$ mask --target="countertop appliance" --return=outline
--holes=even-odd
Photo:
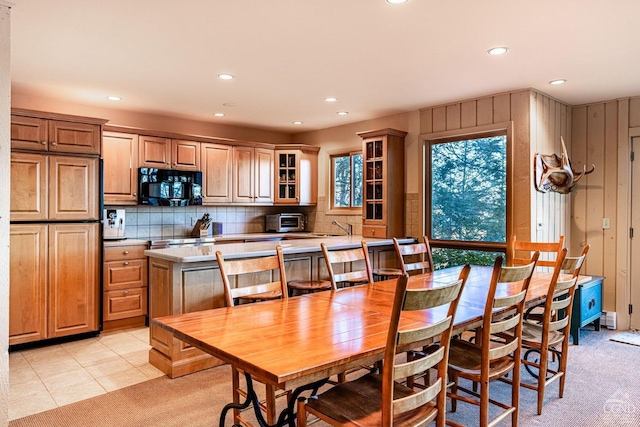
[[[126,239],[125,234],[125,209],[112,209],[108,208],[103,211],[104,222],[103,225],[103,240],[122,240]]]
[[[151,168],[138,168],[138,205],[163,206],[177,206],[202,205],[202,173],[198,171],[187,171]]]
[[[303,213],[282,213],[278,214],[266,215],[266,223],[265,230],[269,232],[293,232],[304,231],[305,225],[305,218]]]

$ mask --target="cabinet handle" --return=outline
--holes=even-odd
[[[52,146],[56,146],[58,144],[54,141],[52,142],[51,143]]]
[[[134,192],[133,195],[136,196],[137,196],[137,193]]]
[[[129,262],[123,262],[125,263],[122,265],[127,266],[129,265]]]
[[[128,255],[129,253],[128,249],[127,251],[126,249],[123,253],[124,255]]]
[[[47,145],[47,141],[42,141],[41,144],[43,145]]]
[[[128,290],[124,290],[124,295],[128,295],[129,291]]]
[[[372,230],[372,235],[375,235],[375,229]]]

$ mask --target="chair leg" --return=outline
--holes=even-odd
[[[487,427],[489,422],[489,385],[488,381],[480,381],[480,419],[479,426],[483,427]]]
[[[232,371],[232,400],[234,404],[240,404],[240,395],[238,391],[240,386],[240,380],[239,371],[235,367],[231,367]],[[234,419],[234,424],[240,424],[240,409],[233,409]]]
[[[450,372],[449,375],[450,376],[452,381],[451,388],[450,396],[451,400],[451,412],[456,412],[457,408],[457,399],[453,396],[457,395],[458,387],[458,381],[459,379],[457,375],[452,375]]]
[[[521,363],[516,363],[513,369],[512,390],[512,407],[515,409],[512,414],[512,427],[517,427],[518,422],[519,410],[519,395],[520,391],[521,371]],[[521,355],[517,350],[515,359],[519,362]]]
[[[299,427],[307,427],[307,414],[305,409],[306,399],[303,397],[299,397],[297,403],[297,421],[296,425]]]
[[[549,359],[548,355],[550,351],[541,351],[540,363],[538,367],[538,373],[537,402],[537,412],[539,416],[542,412],[542,408],[544,400],[546,382],[547,374]]]

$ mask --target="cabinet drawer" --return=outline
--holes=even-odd
[[[104,320],[109,321],[145,315],[147,314],[147,287],[105,292],[104,296]]]
[[[377,226],[363,225],[362,230],[362,236],[365,237],[383,238],[387,237],[386,235],[387,231],[387,227],[385,226]]]
[[[147,286],[147,260],[142,260],[141,259],[128,261],[113,261],[104,263],[104,290],[108,291]]]
[[[146,245],[135,245],[131,246],[104,247],[104,261],[124,260],[139,259],[147,259],[143,252],[147,249]]]
[[[602,283],[600,282],[587,286],[588,287],[582,286],[580,289],[580,299],[581,305],[580,309],[581,319],[581,323],[594,316],[599,317],[602,311]]]

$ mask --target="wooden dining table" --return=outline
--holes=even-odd
[[[384,350],[397,278],[369,284],[275,300],[157,318],[152,320],[156,325],[169,331],[177,338],[210,354],[244,372],[247,383],[247,398],[245,402],[233,402],[226,406],[220,416],[220,426],[224,427],[226,413],[233,408],[245,408],[252,404],[260,426],[266,426],[275,420],[275,402],[266,402],[267,420],[262,414],[252,384],[253,380],[292,392],[287,407],[280,413],[274,425],[295,425],[295,398],[305,390],[316,391],[331,376],[359,366],[373,364],[383,359]],[[473,266],[463,292],[454,321],[454,334],[480,327],[493,267]],[[409,278],[408,289],[434,287],[456,281],[462,266],[443,269]],[[532,306],[544,301],[552,273],[535,272],[526,297],[527,305]],[[446,315],[446,311],[433,309],[408,313],[401,318],[400,328],[409,328],[434,321]],[[498,294],[506,294],[514,290],[505,286],[498,289]],[[416,343],[415,348],[426,343]]]

